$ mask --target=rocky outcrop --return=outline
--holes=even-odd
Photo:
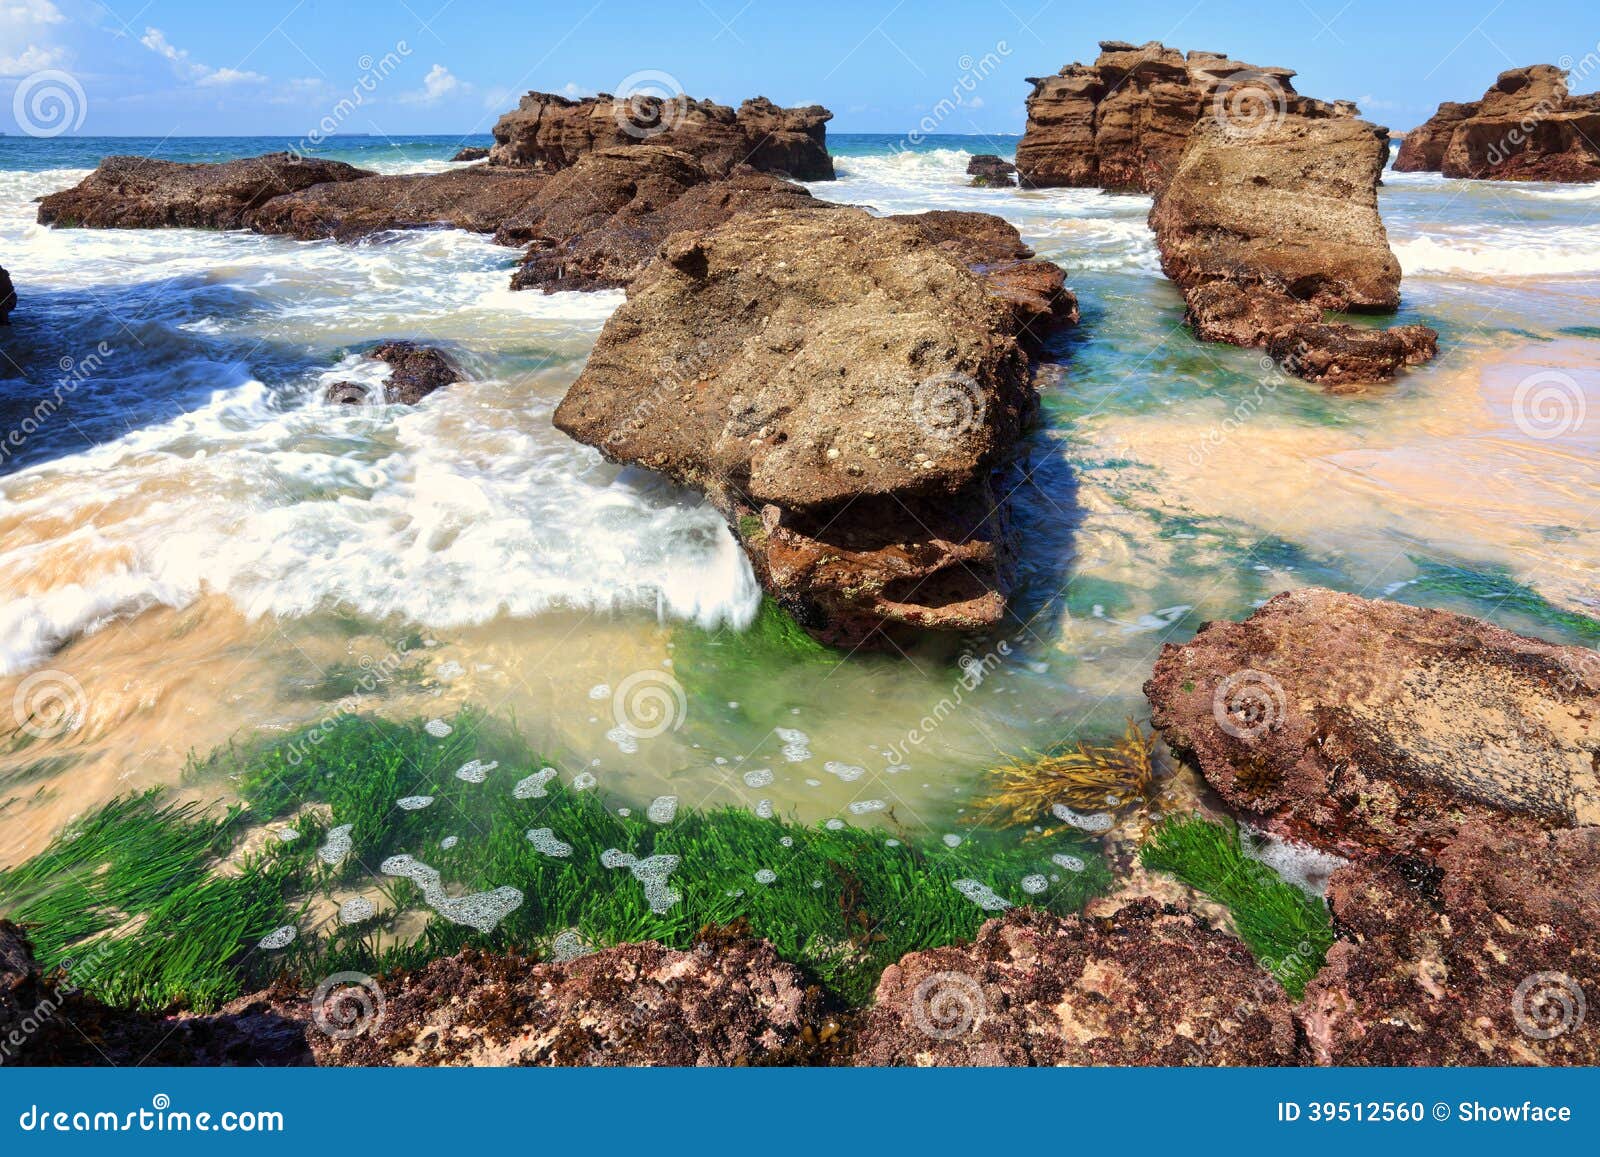
[[[802,180],[833,179],[834,169],[825,144],[825,125],[833,114],[819,106],[784,109],[761,97],[743,102],[737,110],[707,100],[653,96],[613,97],[609,93],[576,101],[554,94],[530,92],[495,124],[491,164],[555,171],[575,164],[581,156],[596,150],[649,143],[667,146],[689,154],[715,175],[728,175],[741,165]]]
[[[1287,996],[1238,939],[1209,929],[1188,913],[1143,898],[1104,918],[1065,917],[1019,909],[984,924],[973,944],[911,953],[887,969],[856,1034],[856,1065],[1284,1065],[1296,1062],[1296,1033]]]
[[[644,465],[702,491],[728,519],[765,588],[817,636],[838,645],[857,645],[895,626],[972,631],[998,622],[1008,589],[1002,517],[989,478],[1013,446],[1033,401],[1026,341],[1076,313],[1058,268],[1030,260],[1011,226],[978,213],[875,218],[859,209],[747,211],[706,233],[672,235],[658,259],[637,278],[554,417],[558,427],[616,461]]]
[[[715,228],[739,212],[755,208],[829,209],[833,206],[813,198],[804,188],[747,168],[720,180],[687,153],[661,146],[604,149],[581,157],[575,164],[550,176],[524,209],[503,221],[495,238],[503,244],[527,244],[527,253],[512,279],[512,289],[540,288],[546,292],[625,287],[644,269],[670,234]]]
[[[1312,1060],[1322,1064],[1598,1063],[1600,1034],[1579,1010],[1600,992],[1600,671],[1592,651],[1525,638],[1464,616],[1312,589],[1280,594],[1244,623],[1208,623],[1188,645],[1166,647],[1146,688],[1155,723],[1175,752],[1194,763],[1231,808],[1252,825],[1352,860],[1332,876],[1328,896],[1339,938],[1299,1010]]]
[[[1577,97],[1568,92],[1565,70],[1544,64],[1503,71],[1481,100],[1468,103],[1444,102],[1430,120],[1409,134],[1395,159],[1395,168],[1402,171],[1435,171],[1452,178],[1586,182],[1600,180],[1600,94]]]
[[[235,229],[247,226],[250,213],[272,199],[320,184],[357,181],[374,175],[341,162],[297,157],[289,153],[275,153],[258,157],[215,164],[185,164],[132,156],[111,156],[75,187],[41,198],[37,221],[59,227],[144,228],[183,227],[213,229]]]
[[[969,185],[975,187],[1011,187],[1015,185],[1016,166],[995,155],[974,155],[969,162],[966,172],[973,178]]]
[[[1180,164],[1158,196],[1150,217],[1166,274],[1184,291],[1188,321],[1201,339],[1265,349],[1290,372],[1335,389],[1388,380],[1405,367],[1428,361],[1436,352],[1437,334],[1423,326],[1404,326],[1383,330],[1321,320],[1324,311],[1383,312],[1398,307],[1401,272],[1378,212],[1376,187],[1387,153],[1387,132],[1323,103],[1292,95],[1276,106],[1267,88],[1259,93],[1268,110],[1246,124],[1222,111],[1205,115],[1193,128]]]
[[[1184,53],[1153,41],[1140,46],[1118,41],[1104,41],[1093,65],[1069,64],[1053,76],[1027,80],[1034,88],[1027,101],[1027,124],[1015,158],[1022,185],[1034,187],[1099,187],[1118,192],[1159,193],[1176,170],[1194,124],[1209,108],[1231,108],[1243,120],[1270,114],[1270,107],[1298,97],[1291,83],[1292,69],[1260,68],[1210,52]],[[1266,106],[1259,104],[1255,92],[1266,92]]]
[[[488,159],[490,152],[489,148],[474,146],[468,146],[462,148],[449,159],[454,163],[482,161]]]
[[[539,191],[547,179],[537,174],[478,166],[444,173],[368,176],[360,180],[318,184],[268,201],[247,214],[242,222],[259,233],[290,235],[303,240],[330,238],[350,243],[383,231],[451,226],[473,232],[492,233],[507,219],[522,211]]]
[[[10,276],[3,267],[0,267],[0,324],[7,324],[10,314],[17,304],[17,297]]]
[[[396,340],[382,343],[364,352],[363,357],[386,364],[393,370],[383,384],[384,403],[414,405],[436,390],[462,380],[462,373],[441,350],[406,340]],[[342,381],[330,385],[325,392],[325,402],[338,405],[362,405],[374,403],[368,387],[358,382]]]

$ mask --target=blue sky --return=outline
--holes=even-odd
[[[835,112],[832,130],[906,132],[957,91],[961,107],[938,123],[939,132],[1021,132],[1026,78],[1094,57],[1098,39],[1162,40],[1172,46],[1225,52],[1252,63],[1296,68],[1298,89],[1318,97],[1358,99],[1369,118],[1403,129],[1426,118],[1440,99],[1474,99],[1502,69],[1523,63],[1600,60],[1600,17],[1593,2],[1350,0],[1189,0],[1085,4],[1080,0],[970,0],[962,3],[868,0],[777,3],[773,0],[567,0],[563,2],[476,0],[0,0],[0,130],[16,132],[17,87],[70,78],[81,92],[79,133],[127,135],[276,134],[301,138],[359,86],[365,87],[358,110],[339,116],[340,132],[481,133],[528,88],[577,94],[615,90],[633,73],[665,73],[684,92],[729,103],[760,93],[784,104],[822,102]],[[1600,66],[1574,81],[1576,92],[1600,89]]]

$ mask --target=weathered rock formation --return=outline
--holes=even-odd
[[[1568,91],[1565,70],[1547,64],[1503,71],[1481,100],[1468,103],[1444,102],[1428,122],[1409,133],[1396,158],[1395,168],[1402,171],[1435,171],[1452,178],[1586,182],[1600,180],[1600,94],[1573,96]]]
[[[995,155],[974,155],[969,162],[966,172],[973,178],[970,184],[975,187],[1011,187],[1015,185],[1016,166]]]
[[[504,220],[523,210],[547,180],[542,175],[478,166],[435,174],[374,175],[358,180],[319,184],[269,200],[246,214],[242,222],[260,233],[290,235],[303,240],[331,238],[347,243],[387,230],[450,227],[492,234]]]
[[[382,343],[364,352],[363,357],[388,364],[392,372],[383,384],[384,401],[393,404],[414,405],[436,390],[463,379],[461,372],[441,350],[406,340],[397,340]],[[341,381],[330,385],[325,392],[325,402],[338,405],[365,405],[374,402],[367,386],[357,382]]]
[[[1106,918],[1065,917],[1019,909],[984,924],[973,944],[910,953],[886,971],[857,1032],[855,1063],[863,1065],[1282,1065],[1296,1063],[1296,1034],[1287,996],[1237,938],[1208,929],[1189,914],[1145,899],[1129,904]]]
[[[1279,595],[1244,623],[1210,623],[1187,645],[1165,648],[1146,689],[1155,723],[1175,752],[1192,761],[1238,815],[1258,827],[1352,859],[1331,878],[1329,898],[1339,939],[1308,991],[1301,1012],[1312,1060],[1322,1063],[1600,1063],[1600,1030],[1576,1010],[1600,991],[1600,674],[1593,652],[1524,638],[1467,617],[1311,589]]]
[[[0,324],[7,324],[11,311],[16,307],[17,299],[10,276],[3,267],[0,267]]]
[[[970,631],[994,625],[1004,608],[1006,587],[1003,521],[989,478],[1011,450],[1033,401],[1026,340],[1077,315],[1059,269],[1030,257],[1011,226],[982,214],[936,214],[877,219],[858,209],[748,211],[707,232],[671,236],[662,255],[637,278],[554,417],[558,427],[616,461],[645,465],[704,492],[730,522],[763,585],[820,639],[853,646],[894,625]]]
[[[476,146],[468,146],[462,148],[449,159],[454,163],[482,161],[488,159],[490,152],[488,148]]]
[[[1027,124],[1016,154],[1021,184],[1034,187],[1098,187],[1120,192],[1159,193],[1176,170],[1193,126],[1209,109],[1228,110],[1240,121],[1255,121],[1271,114],[1273,108],[1299,98],[1291,85],[1292,69],[1260,68],[1213,53],[1196,51],[1185,54],[1153,41],[1140,46],[1118,41],[1104,41],[1094,65],[1068,64],[1054,76],[1028,79],[1034,88],[1027,101]],[[1333,106],[1353,112],[1352,106]]]
[[[288,153],[279,153],[216,164],[185,164],[131,156],[110,156],[77,186],[41,198],[37,221],[60,227],[146,228],[178,227],[229,229],[246,227],[250,213],[273,198],[323,183],[355,181],[374,175],[341,162],[296,157]]]
[[[1290,372],[1333,388],[1391,379],[1404,367],[1428,361],[1436,353],[1437,334],[1423,326],[1404,326],[1381,330],[1322,320],[1323,311],[1388,312],[1399,306],[1401,269],[1390,248],[1377,205],[1377,183],[1387,155],[1387,132],[1323,103],[1296,96],[1246,126],[1224,113],[1207,113],[1194,127],[1178,167],[1158,196],[1150,217],[1166,274],[1184,291],[1189,322],[1201,339],[1264,348]]]
[[[834,169],[825,145],[825,125],[833,114],[819,106],[784,109],[761,97],[743,102],[737,110],[706,100],[648,96],[616,97],[606,94],[575,101],[555,94],[530,92],[495,124],[491,163],[553,171],[572,166],[582,155],[601,149],[649,143],[668,146],[693,156],[714,174],[728,175],[741,165],[802,180],[833,179]]]
[[[753,208],[831,209],[803,188],[767,174],[744,169],[720,180],[687,153],[661,146],[604,149],[581,157],[575,164],[548,177],[544,186],[522,210],[504,219],[495,238],[503,244],[527,244],[527,253],[512,279],[512,289],[540,288],[547,292],[625,287],[655,256],[662,242],[673,232],[705,230],[725,222],[736,213]]]

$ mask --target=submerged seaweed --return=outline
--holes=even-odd
[[[977,881],[996,896],[1064,912],[1076,910],[1110,883],[1102,858],[1083,842],[1059,840],[1048,850],[1085,864],[1082,871],[1061,872],[1044,849],[990,836],[922,847],[863,827],[806,827],[736,809],[658,811],[656,820],[619,816],[597,792],[576,790],[552,772],[541,797],[512,787],[545,767],[516,735],[466,711],[445,730],[350,715],[271,743],[227,747],[190,767],[190,782],[228,778],[244,803],[228,810],[172,803],[159,791],[116,801],[76,824],[37,857],[0,876],[0,911],[29,926],[43,967],[61,966],[94,939],[97,967],[84,986],[110,1002],[210,1009],[284,971],[303,980],[343,969],[370,972],[419,964],[471,944],[538,951],[569,931],[596,946],[648,939],[687,948],[702,927],[742,921],[842,998],[867,999],[883,967],[906,952],[971,938],[988,912],[960,890],[961,881]],[[455,774],[473,759],[504,768],[481,783]],[[297,840],[260,839],[262,829],[292,816]],[[427,917],[419,935],[400,936],[401,917],[412,911]],[[398,802],[421,794],[435,798],[431,807],[409,811]],[[349,901],[353,892],[373,905],[373,915]],[[1047,889],[1035,890],[1041,873],[1054,873]]]

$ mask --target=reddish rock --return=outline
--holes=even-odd
[[[1189,322],[1201,339],[1264,348],[1290,372],[1333,389],[1389,380],[1406,367],[1428,361],[1436,351],[1437,335],[1425,326],[1405,326],[1384,330],[1322,320],[1323,311],[1386,312],[1399,306],[1401,273],[1378,211],[1376,188],[1387,154],[1387,131],[1352,117],[1340,108],[1272,89],[1269,83],[1247,98],[1234,93],[1196,123],[1176,170],[1158,197],[1150,217],[1166,274],[1184,291]]]
[[[491,163],[553,171],[569,167],[585,154],[602,149],[649,143],[673,148],[693,156],[712,173],[724,177],[742,165],[800,180],[832,179],[835,173],[825,145],[825,125],[833,114],[819,106],[784,109],[761,97],[743,102],[737,110],[705,100],[643,96],[622,99],[605,94],[576,101],[549,93],[530,92],[495,124]]]
[[[1308,987],[1300,1010],[1309,1060],[1323,1065],[1600,1065],[1600,827],[1546,831],[1531,823],[1468,821],[1431,861],[1424,864],[1408,857],[1359,863],[1336,872],[1327,895],[1340,938],[1329,952],[1328,964]]]
[[[169,227],[232,229],[246,226],[250,212],[276,197],[323,183],[357,181],[374,175],[341,162],[297,157],[287,152],[216,164],[184,164],[131,156],[111,156],[75,187],[41,198],[37,221],[60,227],[156,228]]]
[[[1282,1065],[1296,1063],[1296,1035],[1288,1001],[1279,983],[1258,966],[1240,940],[1208,928],[1187,912],[1142,898],[1105,917],[1058,916],[1022,909],[985,923],[973,944],[911,953],[884,971],[872,1006],[857,1030],[855,1063],[861,1065]]]
[[[405,340],[384,342],[366,351],[363,357],[388,364],[393,372],[384,384],[384,401],[394,404],[414,405],[436,390],[462,380],[462,373],[440,349]],[[367,387],[359,383],[345,381],[329,385],[324,400],[337,405],[362,405],[371,402]]]
[[[722,1066],[750,1064],[797,1048],[828,1019],[818,993],[763,940],[723,939],[679,952],[651,942],[617,946],[565,963],[538,963],[513,955],[493,955],[470,950],[378,984],[383,996],[381,1016],[370,994],[350,1025],[360,1033],[312,1036],[319,1065],[397,1065]],[[321,1020],[339,1026],[338,994],[334,994]]]
[[[1207,623],[1189,644],[1165,647],[1145,688],[1155,725],[1175,752],[1194,763],[1233,809],[1252,823],[1341,854],[1432,857],[1470,818],[1490,822],[1512,815],[1550,829],[1600,824],[1600,670],[1591,651],[1528,639],[1472,618],[1312,588],[1279,594],[1244,622]]]
[[[687,153],[659,146],[605,149],[582,156],[574,165],[554,174],[523,210],[503,222],[495,239],[505,244],[528,244],[527,252],[512,279],[512,289],[540,288],[546,292],[622,287],[628,285],[655,256],[663,241],[673,233],[704,230],[721,224],[737,213],[754,208],[832,209],[802,188],[767,174],[744,169],[725,179],[716,178]]]
[[[974,155],[969,162],[966,172],[973,178],[970,184],[975,187],[1013,187],[1016,183],[1016,166],[995,155]]]
[[[1547,64],[1503,71],[1481,100],[1468,103],[1444,102],[1430,120],[1407,136],[1394,163],[1400,171],[1436,171],[1453,178],[1587,182],[1600,180],[1600,95],[1571,96],[1566,85],[1567,71]]]
[[[304,240],[331,238],[344,242],[358,241],[377,232],[436,227],[451,227],[490,234],[530,204],[547,180],[540,174],[478,166],[441,173],[371,176],[355,181],[320,184],[273,199],[246,215],[245,223],[259,233],[286,234]]]
[[[967,214],[882,218],[843,208],[819,212],[769,209],[744,213],[705,233],[673,235],[661,256],[632,283],[627,303],[609,320],[581,376],[556,411],[556,426],[616,461],[644,465],[702,491],[728,518],[766,589],[819,638],[855,646],[891,626],[974,631],[997,623],[1006,601],[1003,528],[989,477],[1013,446],[1033,401],[1023,317],[1043,323],[1074,314],[1058,281],[1053,301],[1031,280],[1014,230],[998,220]],[[1004,232],[1008,261],[970,268],[971,256],[997,257],[995,230]]]

